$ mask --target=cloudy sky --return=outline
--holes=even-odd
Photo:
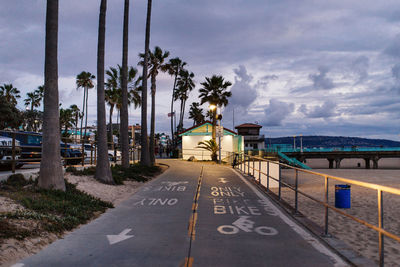
[[[246,122],[256,122],[263,125],[262,131],[266,136],[313,135],[331,135],[354,136],[400,140],[400,3],[396,0],[375,1],[371,0],[354,1],[342,0],[323,1],[293,0],[153,0],[151,47],[158,46],[169,51],[172,57],[179,57],[188,63],[188,69],[195,73],[196,88],[192,93],[187,104],[198,100],[198,90],[205,78],[214,74],[222,75],[232,83],[230,104],[223,110],[223,125],[228,128]],[[46,0],[2,0],[0,12],[0,84],[11,83],[21,91],[23,96],[43,83],[45,11]],[[96,72],[97,31],[99,0],[60,0],[59,39],[59,80],[60,98],[64,108],[72,104],[82,105],[82,91],[76,90],[75,76],[82,71]],[[106,67],[115,66],[121,62],[123,0],[109,0],[107,14]],[[129,52],[129,65],[137,66],[138,53],[143,51],[146,7],[146,0],[131,0]],[[158,79],[156,131],[169,132],[168,114],[173,83],[171,76],[161,74]],[[95,123],[95,90],[90,90],[89,113],[90,122]],[[140,123],[140,110],[130,109],[130,123]],[[185,127],[192,126],[192,121],[188,120],[186,111]],[[19,108],[24,108],[22,99]]]

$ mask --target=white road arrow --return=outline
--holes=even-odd
[[[132,230],[130,229],[124,229],[120,234],[116,235],[107,235],[108,240],[110,244],[111,245],[112,245],[119,242],[123,241],[130,238],[134,236],[135,235],[126,235]]]
[[[220,183],[224,183],[224,184],[228,182],[227,180],[226,182],[226,178],[221,178],[223,177],[219,178],[218,179]]]

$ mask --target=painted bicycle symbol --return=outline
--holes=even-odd
[[[278,234],[278,231],[274,228],[266,226],[262,226],[254,227],[255,223],[254,221],[249,220],[250,216],[240,216],[237,220],[232,223],[232,225],[222,225],[217,228],[217,229],[219,233],[229,235],[236,234],[241,230],[245,232],[251,232],[255,231],[257,233],[261,235],[272,236]]]

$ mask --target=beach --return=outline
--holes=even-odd
[[[329,212],[329,233],[339,239],[343,241],[355,251],[362,255],[378,263],[378,233],[373,230],[331,210]],[[326,167],[323,169],[312,169],[312,171],[345,178],[392,187],[400,189],[400,164],[396,165],[400,160],[397,159],[393,160],[381,160],[387,167],[380,169],[365,169],[356,167],[357,160],[348,160],[347,164],[353,164],[354,168],[330,169]],[[341,210],[358,218],[378,226],[378,214],[377,191],[353,185],[351,187],[351,208]],[[384,193],[383,197],[384,215],[384,229],[396,235],[400,235],[400,196]],[[299,190],[316,198],[323,201],[325,197],[324,188],[324,179],[315,175],[299,172]],[[306,197],[299,194],[298,204],[299,210],[302,214],[323,228],[325,216],[325,208],[316,202]],[[400,243],[385,236],[385,266],[400,266]],[[294,186],[295,171],[289,169],[282,169],[282,180]],[[294,206],[294,191],[286,187],[282,187],[282,199]],[[335,184],[344,184],[334,180],[330,180],[329,185],[329,203],[334,206],[335,194]],[[278,193],[278,188],[273,188],[272,191]],[[309,165],[313,167],[313,161],[308,161]],[[323,163],[318,160],[314,166]]]

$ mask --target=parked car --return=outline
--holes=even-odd
[[[12,138],[1,136],[0,137],[0,168],[3,169],[11,169],[12,165]],[[21,153],[20,143],[17,139],[15,142],[15,158],[16,160],[20,159]],[[15,167],[19,168],[23,166],[23,163],[17,161]]]
[[[21,149],[21,153],[20,158],[26,162],[40,162],[42,154],[42,136],[40,133],[26,132],[16,132],[15,139],[19,142]],[[82,153],[78,150],[72,149],[69,144],[60,141],[60,152],[61,156],[68,158],[64,161],[68,164],[79,164],[82,160]],[[0,136],[9,137],[7,138],[12,138],[12,132],[0,132]]]

